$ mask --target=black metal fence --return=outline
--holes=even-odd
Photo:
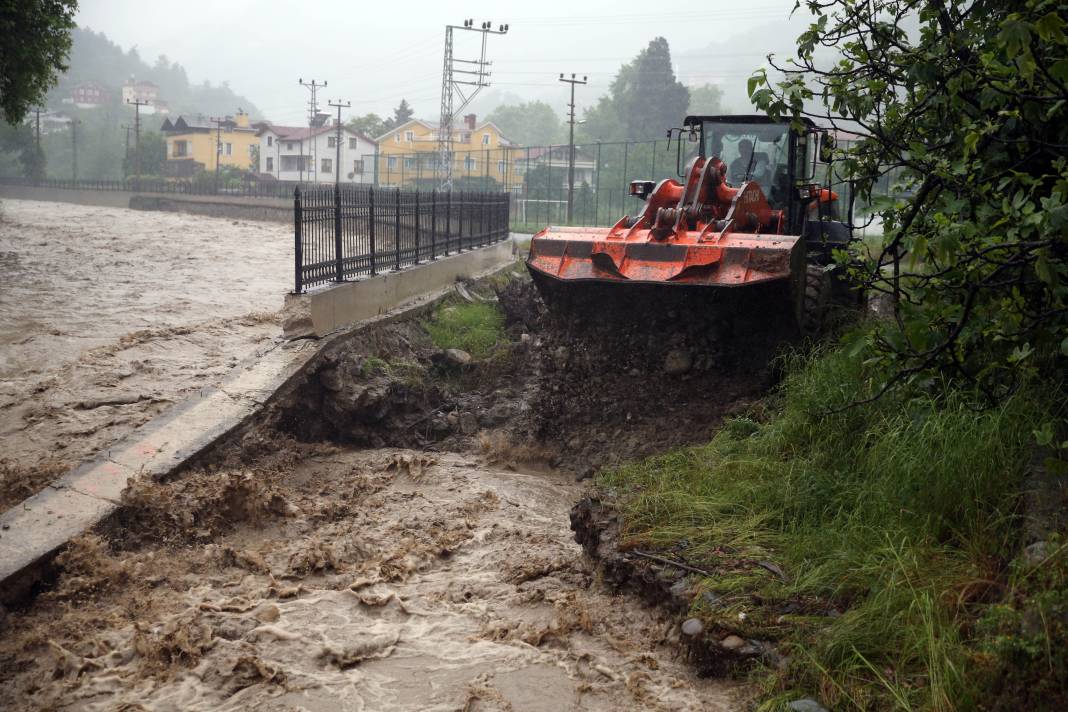
[[[343,185],[295,189],[294,200],[295,291],[300,294],[308,287],[331,282],[340,282],[389,270],[397,270],[454,253],[507,239],[509,232],[510,196],[504,192],[418,191]]]

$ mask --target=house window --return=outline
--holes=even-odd
[[[503,176],[505,172],[505,160],[499,160],[497,164],[497,172]]]
[[[328,138],[328,148],[336,148],[336,137],[332,136]]]
[[[394,157],[388,157],[387,168],[390,170],[395,170],[397,167],[397,159]]]
[[[273,157],[266,157],[266,172],[270,172],[274,170]]]
[[[249,157],[252,158],[255,156],[255,153],[258,148],[258,146],[254,144],[249,144],[248,149]]]
[[[269,147],[273,146],[273,137],[269,135],[267,137],[267,146]]]
[[[353,161],[353,172],[357,174],[362,174],[364,171],[364,161],[361,159],[357,159]]]
[[[414,167],[414,163],[412,158],[404,158],[404,167],[407,171]]]
[[[321,161],[321,171],[324,173],[332,174],[333,170],[332,165],[332,159],[327,158],[323,158]]]
[[[465,170],[470,173],[477,170],[477,160],[472,158],[469,156],[465,158],[465,164],[464,162]]]
[[[482,135],[482,144],[485,145],[489,145],[490,143],[490,135],[487,133]]]
[[[232,143],[227,142],[226,144],[225,142],[225,155],[230,156],[232,155]]]
[[[414,132],[412,131],[406,131],[405,137],[407,142],[409,142],[409,143],[414,141]]]
[[[397,134],[395,134],[394,139],[396,143],[399,143],[401,141],[401,137],[399,133]]]
[[[349,137],[348,148],[351,150],[356,150],[358,147],[358,139]]]
[[[290,150],[289,151],[293,150],[293,142],[287,142],[286,145],[286,150]]]
[[[187,142],[183,140],[175,140],[172,145],[172,157],[185,157],[187,154]]]

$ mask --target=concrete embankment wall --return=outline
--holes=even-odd
[[[207,196],[132,192],[7,185],[0,185],[0,198],[19,199],[159,211],[181,212],[216,217],[291,223],[293,219],[293,204],[291,200],[237,196]]]
[[[448,288],[459,279],[470,278],[503,268],[517,259],[514,240],[505,240],[495,244],[425,262],[399,271],[389,271],[376,276],[315,289],[303,294],[286,294],[283,315],[283,331],[287,338],[323,337],[354,323],[377,317],[395,307],[410,300]]]

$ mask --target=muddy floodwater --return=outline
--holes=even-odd
[[[678,621],[603,589],[568,528],[568,510],[581,492],[571,477],[489,464],[482,456],[389,449],[366,450],[290,443],[261,463],[188,475],[168,484],[141,484],[126,496],[129,512],[106,533],[111,546],[92,536],[78,540],[60,557],[61,577],[28,611],[9,613],[0,657],[0,706],[5,709],[132,710],[518,710],[733,710],[731,687],[722,682],[698,679],[678,651]]]
[[[279,333],[278,313],[291,273],[291,235],[285,225],[155,212],[6,199],[0,203],[0,393],[0,476],[4,483],[0,504],[10,504],[59,471],[83,460],[202,386],[214,384],[238,362],[266,345]]]

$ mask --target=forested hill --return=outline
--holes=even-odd
[[[153,82],[159,87],[159,98],[168,103],[173,115],[198,112],[210,115],[233,114],[239,107],[258,118],[259,112],[249,99],[235,93],[225,81],[215,85],[207,81],[200,84],[191,84],[183,67],[162,55],[151,65],[141,58],[135,47],[126,52],[102,33],[97,33],[87,28],[76,28],[72,34],[73,44],[69,59],[69,70],[59,78],[59,84],[49,95],[49,108],[59,108],[61,100],[69,95],[70,87],[84,81],[97,81],[112,90],[117,101],[124,80],[131,78]]]

